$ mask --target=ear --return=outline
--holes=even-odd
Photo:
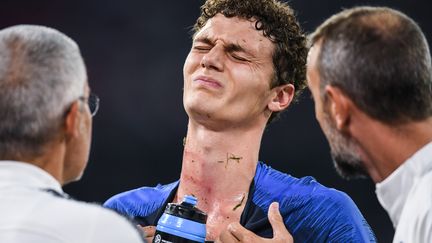
[[[338,130],[345,130],[349,124],[351,115],[351,104],[350,100],[342,90],[337,87],[328,84],[325,88],[325,92],[328,99],[327,104],[329,116],[333,119],[335,125]]]
[[[79,129],[80,117],[81,112],[80,111],[80,104],[78,100],[71,105],[71,106],[67,114],[65,119],[64,130],[66,139],[70,139],[69,138],[78,136],[80,131]]]
[[[295,91],[294,85],[290,84],[284,84],[286,85],[281,85],[276,87],[271,90],[272,94],[272,97],[268,105],[268,109],[273,112],[276,112],[281,111],[287,108],[290,104],[293,99]]]

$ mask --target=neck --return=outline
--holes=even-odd
[[[52,176],[62,185],[64,184],[63,166],[60,162],[64,160],[63,155],[64,157],[64,147],[60,144],[48,143],[44,148],[42,154],[38,156],[17,158],[16,160],[23,161],[34,165],[42,169],[48,173]]]
[[[263,128],[249,129],[245,131],[232,130],[228,131],[213,131],[190,120],[188,126],[188,131],[184,149],[183,160],[180,183],[177,195],[177,201],[181,200],[184,195],[191,194],[198,198],[198,207],[207,212],[221,210],[221,206],[231,210],[235,210],[240,206],[245,204],[248,194],[249,188],[255,174]]]
[[[358,127],[363,127],[356,132],[361,149],[368,172],[375,183],[381,182],[386,178],[400,166],[416,152],[428,143],[432,141],[432,118],[421,121],[411,122],[402,125],[392,126],[372,119],[368,122]]]

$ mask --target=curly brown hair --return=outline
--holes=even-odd
[[[227,17],[237,17],[249,20],[251,19],[255,20],[255,28],[260,31],[275,44],[275,50],[272,57],[275,70],[275,74],[270,88],[289,83],[295,86],[295,92],[294,101],[306,86],[306,60],[308,51],[306,37],[295,17],[294,12],[288,4],[274,0],[207,0],[201,7],[201,14],[193,27],[196,34],[207,22],[211,18],[220,13]],[[270,122],[278,114],[274,112],[268,121]]]

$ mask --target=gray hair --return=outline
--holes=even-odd
[[[25,156],[37,156],[43,152],[44,145],[57,135],[66,113],[73,102],[84,94],[84,90],[87,80],[87,76],[85,66],[77,44],[67,36],[56,30],[42,26],[26,25],[20,25],[7,28],[0,31],[0,159],[16,159]]]

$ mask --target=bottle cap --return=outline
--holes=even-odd
[[[171,215],[198,222],[199,223],[205,224],[207,219],[207,215],[202,211],[195,207],[197,200],[195,197],[187,195],[188,196],[185,196],[181,204],[170,203],[166,206],[165,213]]]

